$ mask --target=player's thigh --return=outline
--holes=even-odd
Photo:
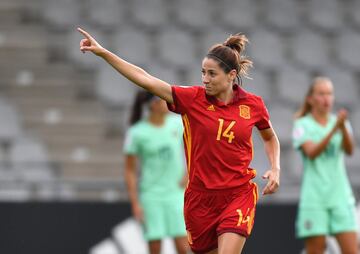
[[[246,240],[247,239],[243,236],[236,233],[234,233],[228,232],[230,233],[225,233],[221,234],[218,238],[218,253],[221,254],[237,254],[241,253]]]
[[[346,232],[356,232],[358,229],[358,224],[357,220],[356,209],[354,205],[344,205],[331,209],[330,215],[330,234],[335,235]]]
[[[298,238],[309,238],[317,236],[328,235],[330,234],[330,214],[326,208],[299,208],[296,221],[296,233]]]
[[[207,193],[196,191],[188,188],[185,193],[184,214],[187,233],[188,239],[191,249],[195,253],[207,253],[217,249],[218,246],[216,229],[218,224],[219,217],[219,213],[216,209],[218,200],[218,195],[211,195]]]
[[[159,240],[164,238],[165,236],[166,238],[166,228],[167,230],[165,215],[164,207],[160,204],[155,203],[150,201],[146,201],[142,200],[142,204],[144,213],[144,221],[143,228],[144,236],[147,241]]]
[[[358,249],[357,233],[355,232],[344,232],[342,233],[336,234],[335,236],[340,246],[342,254],[354,254],[358,253],[357,247]]]
[[[239,192],[235,192],[231,201],[227,203],[227,207],[223,211],[221,215],[221,221],[217,227],[217,231],[218,237],[225,233],[235,233],[246,238],[250,236],[254,223],[255,215],[256,211],[257,193],[257,185],[249,183],[247,188],[243,191]]]
[[[173,238],[176,237],[182,237],[186,236],[186,232],[184,218],[184,216],[183,197],[180,198],[182,199],[175,199],[168,202],[164,203],[164,212],[166,220],[167,232],[168,236]]]
[[[305,238],[305,243],[306,253],[309,254],[322,254],[325,252],[326,246],[326,236],[324,235],[320,235],[318,236],[314,236]]]

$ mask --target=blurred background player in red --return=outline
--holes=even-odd
[[[327,235],[334,235],[339,243],[342,253],[353,254],[358,253],[357,246],[357,220],[355,210],[355,201],[346,172],[344,154],[351,155],[354,149],[354,142],[350,125],[347,119],[348,112],[344,109],[339,110],[337,116],[331,113],[334,102],[334,91],[332,81],[325,77],[319,77],[314,79],[307,93],[304,104],[297,114],[297,119],[294,124],[293,139],[294,147],[301,152],[304,167],[301,194],[296,225],[297,236],[305,240],[306,253],[310,254],[325,253]]]
[[[80,41],[80,50],[84,52],[89,51],[101,57],[111,65],[121,74],[132,82],[165,100],[171,110],[182,115],[184,127],[184,139],[189,181],[185,194],[184,214],[189,243],[194,253],[207,253],[236,254],[241,253],[247,237],[250,235],[254,222],[255,208],[258,197],[257,186],[251,181],[256,175],[256,171],[249,167],[253,154],[251,136],[253,126],[257,127],[265,144],[265,148],[271,167],[263,176],[268,182],[263,191],[264,195],[274,193],[279,188],[280,168],[280,147],[278,139],[271,125],[268,112],[261,97],[248,93],[235,82],[242,76],[246,76],[248,68],[252,65],[251,61],[241,56],[247,42],[246,36],[240,34],[231,36],[222,44],[214,45],[207,54],[202,63],[202,79],[204,86],[184,87],[171,85],[157,78],[152,76],[142,69],[125,61],[101,46],[92,36],[82,29],[77,29],[86,37]]]
[[[161,240],[167,237],[173,238],[177,252],[178,254],[186,254],[189,247],[187,243],[186,233],[183,214],[183,202],[184,188],[187,182],[187,176],[184,169],[184,156],[182,146],[182,139],[183,129],[180,117],[173,114],[169,114],[165,101],[145,91],[139,91],[135,99],[130,120],[131,126],[127,133],[124,147],[125,161],[125,178],[132,208],[133,215],[142,225],[145,240],[148,242],[150,254],[160,254],[161,248]],[[142,119],[142,112],[147,110],[148,114]],[[136,169],[140,168],[140,174]]]

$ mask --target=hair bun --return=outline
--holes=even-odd
[[[229,47],[234,50],[236,50],[240,55],[245,49],[246,45],[249,41],[247,37],[243,34],[239,33],[238,34],[232,35],[227,38],[223,44],[225,46]]]

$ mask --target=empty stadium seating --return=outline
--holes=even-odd
[[[262,96],[268,106],[272,122],[282,143],[282,187],[278,194],[269,198],[266,202],[295,202],[298,197],[302,172],[299,154],[291,149],[291,133],[294,113],[303,101],[306,91],[314,75],[325,75],[331,78],[335,86],[336,108],[344,107],[349,110],[356,140],[360,142],[360,85],[360,54],[358,48],[360,44],[360,2],[352,0],[271,0],[267,1],[205,0],[194,1],[188,0],[173,1],[161,0],[62,0],[34,1],[18,0],[2,0],[0,4],[0,131],[0,200],[101,200],[110,202],[127,198],[123,176],[122,139],[128,125],[129,110],[137,88],[101,60],[90,54],[82,54],[78,47],[81,36],[76,30],[77,25],[86,28],[100,43],[125,59],[142,67],[150,73],[172,84],[187,85],[201,85],[201,62],[209,47],[216,43],[222,43],[231,33],[244,32],[250,40],[246,53],[254,62],[254,69],[250,70],[250,79],[243,79],[243,86],[246,90]],[[254,133],[255,158],[252,165],[261,174],[267,169],[268,163],[260,138]],[[351,182],[355,188],[360,189],[359,149],[347,160]],[[112,243],[105,242],[104,246],[111,252]]]

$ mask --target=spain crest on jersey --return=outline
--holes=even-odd
[[[250,119],[251,117],[250,111],[250,107],[246,105],[240,105],[239,107],[239,111],[240,117],[241,117],[245,119]]]

